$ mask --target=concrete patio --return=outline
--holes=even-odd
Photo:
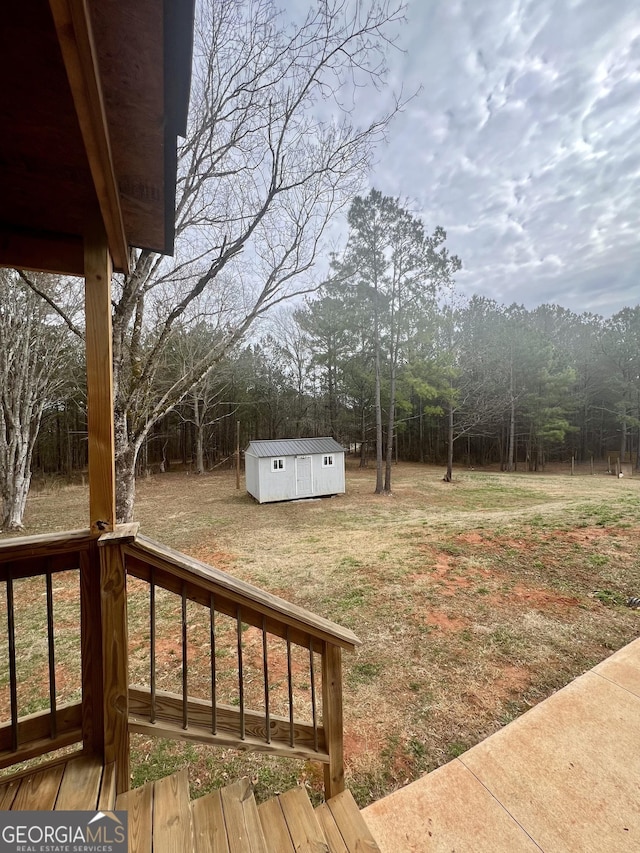
[[[491,853],[623,853],[640,850],[640,639],[631,643],[492,736],[444,766],[366,808],[362,813],[383,853],[415,853],[419,851]]]

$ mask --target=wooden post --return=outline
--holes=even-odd
[[[594,458],[592,454],[591,456],[590,464],[591,472],[592,477],[594,474]]]
[[[324,767],[325,799],[327,800],[344,790],[343,708],[342,697],[342,679],[341,648],[325,642],[323,651],[322,664],[323,724],[329,761]]]
[[[236,489],[239,490],[240,488],[240,422],[241,421],[237,420],[236,425]]]
[[[571,476],[574,476],[575,470],[575,456],[572,455],[571,460]]]
[[[102,622],[100,580],[100,555],[95,538],[89,550],[80,553],[81,645],[82,693],[82,723],[84,752],[102,757],[104,753],[103,675],[102,644]]]
[[[85,237],[85,286],[87,403],[88,454],[89,458],[90,528],[97,535],[115,528],[115,456],[111,302],[111,260],[104,228],[101,223],[88,231]]]
[[[104,712],[104,759],[106,764],[116,761],[116,789],[119,794],[130,789],[128,711],[128,642],[126,580],[123,554],[116,534],[109,534],[108,540],[100,542],[100,578],[102,621],[102,653]]]

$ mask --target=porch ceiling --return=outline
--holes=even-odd
[[[101,215],[116,269],[126,268],[129,245],[170,254],[173,244],[177,135],[185,134],[192,45],[193,0],[136,0],[136,4],[112,0],[24,0],[4,7],[0,39],[0,77],[4,82],[0,98],[0,264],[82,275],[84,229]]]

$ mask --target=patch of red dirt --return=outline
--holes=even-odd
[[[436,582],[440,594],[447,596],[453,596],[461,589],[465,589],[470,587],[472,583],[470,579],[464,576],[452,574],[453,569],[450,558],[437,553],[435,566],[428,572],[420,573],[416,573],[409,575],[409,579],[415,582],[425,581]]]
[[[428,613],[426,621],[428,625],[447,632],[456,631],[461,630],[469,624],[467,619],[451,617],[441,611],[432,611]]]
[[[530,684],[530,673],[528,669],[513,665],[509,665],[502,668],[501,673],[492,683],[492,690],[496,690],[503,695],[521,694]]]
[[[380,747],[380,733],[375,724],[369,723],[363,719],[357,721],[357,726],[346,725],[344,732],[344,754],[347,761],[353,760],[360,756],[378,752]]]
[[[284,681],[288,678],[288,665],[285,640],[269,637],[267,651],[269,682],[274,683]],[[263,649],[262,632],[254,628],[249,628],[243,635],[243,657],[247,664],[259,670],[263,668]],[[293,683],[310,680],[310,672],[309,653],[292,644],[291,667]]]
[[[476,532],[469,532],[471,533],[461,534],[457,537],[459,541],[469,544],[482,544],[486,542],[486,541],[482,535]]]
[[[491,681],[490,690],[473,690],[464,694],[465,702],[479,708],[494,707],[503,702],[523,695],[531,683],[531,674],[527,668],[514,665],[504,665]]]
[[[572,531],[555,531],[550,538],[563,537],[567,540],[578,543],[587,543],[607,537],[610,538],[613,533],[617,535],[618,531],[613,531],[599,527],[597,528],[583,528]]]
[[[165,639],[156,637],[155,642],[155,651],[156,665],[160,665],[170,663],[174,665],[178,664],[181,665],[182,656],[181,645],[181,640],[179,637],[175,639]]]
[[[215,568],[226,570],[236,562],[237,556],[223,551],[217,550],[212,546],[205,544],[189,549],[189,555]]]

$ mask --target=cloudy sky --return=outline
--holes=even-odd
[[[410,199],[430,230],[438,224],[446,228],[450,249],[462,257],[464,268],[457,281],[464,294],[481,293],[507,304],[517,300],[529,307],[551,301],[571,309],[609,315],[624,306],[640,303],[640,3],[636,0],[408,0],[408,24],[400,33],[406,52],[391,57],[393,87],[403,80],[405,91],[423,90],[395,121],[370,182],[385,193]]]

